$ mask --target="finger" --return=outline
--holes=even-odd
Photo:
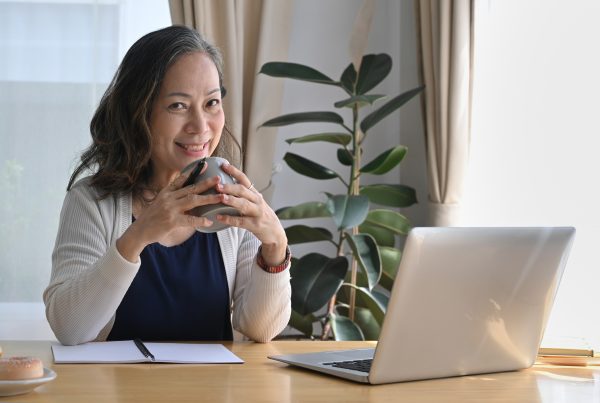
[[[247,188],[249,188],[252,183],[250,180],[243,172],[232,165],[225,162],[221,167],[223,170],[235,179],[237,183]]]
[[[224,215],[218,214],[216,217],[217,220],[222,223],[230,226],[248,229],[247,226],[248,226],[248,222],[251,218],[244,216],[240,216]]]
[[[188,211],[200,206],[214,204],[222,203],[224,195],[220,194],[200,195],[193,193],[188,193],[184,198],[179,199],[179,205],[180,211]]]
[[[226,194],[237,197],[238,198],[245,199],[255,204],[261,204],[262,195],[258,192],[240,184],[223,184],[219,183],[215,187],[217,191]]]
[[[213,222],[207,218],[203,217],[199,217],[192,215],[184,215],[186,216],[182,216],[182,220],[181,225],[184,226],[196,228],[205,228],[209,227],[213,225]]]
[[[249,216],[253,217],[259,215],[259,206],[255,203],[244,197],[236,197],[226,193],[222,194],[222,203],[231,207],[237,210],[244,216]],[[251,192],[246,189],[246,192]]]
[[[193,163],[183,169],[175,179],[168,185],[173,191],[193,185],[191,182],[196,182],[196,179],[199,173],[199,169],[204,165]]]
[[[199,181],[194,184],[181,188],[174,192],[175,197],[179,199],[186,197],[190,194],[200,194],[205,192],[210,189],[215,187],[220,181],[220,177],[217,176],[200,181]]]

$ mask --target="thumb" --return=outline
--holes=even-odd
[[[195,183],[197,178],[206,168],[205,159],[201,159],[189,165],[183,169],[179,177],[174,180],[177,183],[182,180],[181,187],[185,187],[191,185]],[[181,179],[182,176],[186,179]]]
[[[173,191],[180,189],[188,185],[186,182],[187,180],[190,176],[192,172],[192,170],[187,170],[189,171],[183,171],[174,179],[167,185],[167,188]]]

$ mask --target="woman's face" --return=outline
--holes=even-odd
[[[162,187],[169,183],[185,167],[194,161],[211,155],[219,142],[225,121],[222,103],[218,71],[212,60],[204,53],[196,52],[181,56],[167,71],[156,100],[153,105],[149,122],[152,139],[151,152],[151,161],[153,168],[153,183]]]

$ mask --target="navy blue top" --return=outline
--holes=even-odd
[[[217,235],[196,232],[182,244],[171,247],[166,247],[156,243],[146,246],[140,255],[141,263],[139,270],[116,312],[115,322],[107,340],[127,340],[138,338],[146,341],[225,340],[233,340],[230,317],[228,284]]]

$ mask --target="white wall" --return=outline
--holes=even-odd
[[[356,15],[362,4],[360,0],[305,0],[295,1],[288,61],[308,65],[337,80],[350,61],[348,46]],[[368,161],[394,145],[403,144],[409,147],[408,155],[398,168],[382,177],[365,177],[362,183],[400,183],[415,187],[421,203],[403,211],[415,225],[424,224],[426,215],[426,184],[423,134],[419,99],[416,98],[373,128],[366,143],[364,160]],[[388,53],[392,57],[393,67],[389,76],[371,92],[386,94],[388,99],[419,85],[417,65],[416,41],[413,1],[377,0],[366,53]],[[279,130],[274,163],[282,170],[272,178],[275,188],[271,204],[275,209],[314,200],[325,201],[322,191],[343,193],[342,185],[336,180],[318,181],[301,176],[290,169],[282,159],[285,152],[290,151],[312,159],[337,171],[343,169],[336,159],[336,146],[322,143],[288,145],[284,140],[291,137],[331,130],[338,131],[339,125],[315,124],[290,125]],[[282,113],[323,110],[335,111],[345,116],[347,126],[351,125],[349,112],[334,109],[333,103],[344,98],[346,94],[339,88],[285,79]],[[302,255],[317,244],[295,248],[298,254]],[[298,224],[300,222],[288,221],[284,225]]]

